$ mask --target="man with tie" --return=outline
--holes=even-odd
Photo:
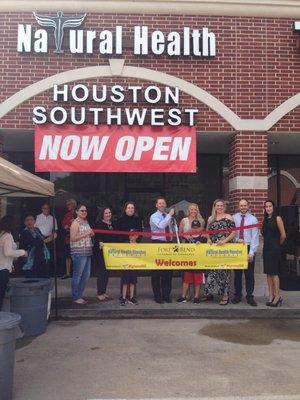
[[[154,297],[155,302],[160,303],[166,302],[167,304],[172,302],[170,296],[172,285],[172,270],[153,270],[151,280]],[[159,197],[156,201],[156,205],[157,211],[151,215],[150,220],[150,226],[151,232],[160,233],[170,233],[173,229],[171,223],[175,211],[172,207],[168,213],[165,212],[167,207],[165,198]],[[172,237],[163,235],[153,235],[151,239],[153,243],[166,243],[172,241]]]
[[[241,199],[239,202],[239,212],[233,215],[233,217],[236,227],[239,228],[236,233],[236,242],[248,244],[248,269],[244,270],[245,274],[246,288],[246,299],[248,304],[252,306],[258,306],[253,296],[254,286],[254,276],[255,254],[259,245],[259,230],[256,226],[255,228],[244,229],[244,226],[258,224],[256,217],[249,212],[249,202],[245,199]],[[234,275],[235,275],[234,279],[235,295],[231,303],[237,304],[241,301],[242,295],[242,276],[243,270],[235,270]]]

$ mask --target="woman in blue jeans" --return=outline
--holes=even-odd
[[[71,256],[73,263],[72,292],[73,302],[77,304],[86,304],[88,301],[82,298],[86,283],[90,276],[91,266],[91,260],[93,244],[91,238],[95,235],[87,220],[87,207],[83,204],[79,204],[76,209],[77,218],[72,223],[70,230],[70,244]]]

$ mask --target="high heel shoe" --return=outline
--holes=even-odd
[[[270,305],[270,307],[278,307],[282,305],[283,301],[284,300],[280,297],[276,303],[272,302]]]
[[[266,306],[271,306],[271,305],[273,302],[275,298],[274,296],[273,298],[270,302],[270,300],[266,302]]]

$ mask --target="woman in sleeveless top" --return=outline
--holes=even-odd
[[[212,270],[208,271],[205,286],[204,296],[203,301],[212,300],[213,293],[223,296],[218,304],[223,305],[227,305],[229,302],[230,281],[231,271],[219,269],[220,270]],[[213,204],[212,213],[208,220],[208,230],[219,230],[226,229],[230,230],[236,226],[231,215],[226,213],[226,208],[225,201],[221,199],[216,199]],[[213,243],[220,245],[230,242],[235,238],[235,231],[229,232],[218,232],[210,234],[209,237],[208,243]]]
[[[70,250],[73,263],[72,290],[72,295],[74,303],[79,304],[86,304],[88,301],[82,298],[86,283],[90,277],[91,265],[91,259],[93,246],[92,239],[94,233],[87,220],[87,207],[83,204],[79,204],[76,209],[77,218],[72,223],[70,229]]]
[[[276,307],[280,306],[282,304],[282,300],[279,289],[279,273],[281,258],[281,245],[286,238],[285,228],[281,217],[277,215],[274,204],[270,199],[264,202],[264,218],[262,228],[262,235],[264,239],[263,252],[263,258],[264,272],[267,276],[267,280],[269,292],[269,300],[266,304],[267,306]]]
[[[203,229],[205,225],[205,221],[201,215],[197,204],[191,203],[188,208],[188,216],[182,219],[179,226],[179,233],[184,233],[194,229],[198,232],[194,235],[188,235],[184,236],[186,243],[200,243],[200,236],[199,231]],[[201,271],[197,271],[184,271],[183,276],[183,280],[182,293],[181,297],[177,299],[177,303],[183,303],[187,301],[187,297],[189,286],[190,284],[194,284],[194,304],[199,304],[200,299],[200,286],[204,280],[204,275]]]

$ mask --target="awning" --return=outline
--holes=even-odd
[[[0,196],[11,197],[30,197],[34,196],[39,197],[43,196],[50,197],[54,197],[54,184],[22,169],[2,158],[0,158]]]

